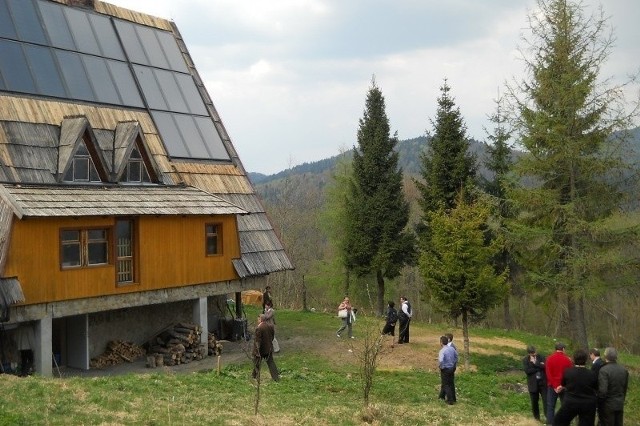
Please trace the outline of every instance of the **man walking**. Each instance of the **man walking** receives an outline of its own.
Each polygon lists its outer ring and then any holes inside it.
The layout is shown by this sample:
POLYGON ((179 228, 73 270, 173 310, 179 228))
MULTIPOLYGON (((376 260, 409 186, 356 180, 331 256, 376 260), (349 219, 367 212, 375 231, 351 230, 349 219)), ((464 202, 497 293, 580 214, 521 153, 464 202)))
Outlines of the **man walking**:
POLYGON ((545 372, 546 370, 547 388, 547 424, 554 425, 555 409, 558 398, 562 399, 564 394, 560 393, 562 388, 561 386, 564 370, 573 366, 573 362, 565 353, 565 345, 560 342, 556 342, 555 347, 555 352, 547 358, 545 372))
POLYGON ((400 297, 401 307, 398 313, 399 327, 399 335, 398 344, 409 343, 409 328, 412 314, 412 310, 411 305, 406 297, 400 297))
POLYGON ((608 346, 605 350, 605 364, 601 367, 598 378, 598 397, 600 401, 599 408, 602 409, 600 418, 605 421, 599 424, 606 426, 623 426, 623 411, 628 385, 629 373, 624 367, 617 363, 617 352, 615 348, 608 346))
POLYGON ((265 321, 265 315, 261 313, 258 317, 258 325, 256 328, 255 333, 253 353, 254 361, 254 367, 252 375, 253 379, 259 379, 262 360, 266 360, 272 378, 275 382, 279 380, 279 373, 273 357, 273 349, 274 327, 265 321))
POLYGON ((452 405, 456 403, 455 384, 455 371, 457 363, 457 354, 454 348, 448 345, 449 342, 447 336, 441 336, 440 339, 441 348, 438 356, 441 379, 441 389, 439 398, 444 399, 447 404, 452 405))

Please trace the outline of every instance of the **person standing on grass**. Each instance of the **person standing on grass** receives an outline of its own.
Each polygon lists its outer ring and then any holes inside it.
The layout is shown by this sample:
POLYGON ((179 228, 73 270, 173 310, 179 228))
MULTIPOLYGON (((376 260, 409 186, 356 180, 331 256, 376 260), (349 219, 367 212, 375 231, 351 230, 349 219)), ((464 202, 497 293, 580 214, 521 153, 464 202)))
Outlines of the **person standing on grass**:
POLYGON ((354 317, 353 312, 353 308, 348 297, 345 297, 338 307, 339 317, 341 311, 346 311, 346 316, 340 317, 342 321, 342 325, 337 331, 336 336, 341 338, 341 334, 346 328, 348 331, 348 337, 353 339, 352 330, 352 325, 354 317))
POLYGON ((547 387, 545 369, 545 357, 537 353, 536 348, 531 345, 527 347, 527 354, 522 361, 524 371, 527 377, 527 386, 531 402, 532 414, 537 421, 541 420, 539 402, 542 398, 543 414, 545 417, 547 410, 547 404, 546 399, 547 387))
POLYGON ((389 301, 388 304, 387 312, 385 316, 386 321, 382 331, 382 335, 388 335, 395 336, 395 331, 396 323, 398 319, 398 314, 395 308, 395 304, 393 301, 389 301))
MULTIPOLYGON (((588 352, 591 360, 591 371, 593 371, 597 379, 598 377, 600 368, 604 365, 604 361, 600 356, 600 352, 598 348, 593 348, 588 352)), ((604 426, 603 409, 600 405, 600 398, 598 398, 596 413, 597 411, 597 417, 599 425, 603 425, 604 426)))
POLYGON ((454 348, 448 345, 448 338, 445 336, 441 336, 440 339, 441 348, 439 352, 438 358, 441 380, 441 389, 439 398, 444 400, 447 404, 452 405, 456 403, 455 384, 455 371, 457 363, 457 354, 454 348))
POLYGON ((275 335, 275 328, 276 322, 274 316, 275 312, 272 306, 272 302, 268 301, 265 306, 265 310, 264 314, 265 318, 265 322, 272 326, 274 330, 274 336, 272 344, 274 353, 278 353, 280 350, 279 344, 275 335))
POLYGON ((603 409, 601 417, 604 421, 603 425, 608 426, 623 426, 623 416, 624 404, 628 387, 629 375, 628 371, 621 365, 617 363, 618 354, 615 348, 608 346, 605 350, 605 363, 599 371, 598 380, 598 397, 600 400, 600 405, 603 409))
POLYGON ((264 314, 266 307, 267 303, 271 303, 271 306, 273 306, 273 302, 271 292, 271 288, 270 286, 266 286, 264 291, 262 295, 262 310, 264 314))
POLYGON ((271 376, 274 381, 279 381, 279 373, 273 357, 273 347, 274 327, 266 322, 264 313, 258 316, 258 324, 255 331, 253 354, 254 360, 254 366, 252 376, 255 379, 259 379, 262 360, 265 360, 269 368, 271 376))
POLYGON ((565 370, 573 366, 571 359, 565 354, 565 345, 560 342, 556 342, 555 347, 555 352, 546 359, 546 365, 545 369, 547 382, 547 411, 546 415, 547 419, 547 424, 551 425, 554 424, 555 410, 558 398, 562 401, 564 395, 559 392, 564 371, 565 370))
POLYGON ((409 331, 410 323, 412 315, 412 308, 407 298, 403 296, 400 299, 401 303, 401 307, 398 313, 399 323, 399 335, 398 344, 409 343, 409 331))
POLYGON ((596 398, 597 382, 597 377, 592 370, 586 368, 586 364, 588 357, 587 351, 578 348, 573 355, 574 366, 564 370, 562 381, 558 392, 564 395, 561 406, 554 418, 553 426, 569 426, 574 418, 578 417, 578 426, 593 426, 595 421, 597 397, 596 398))

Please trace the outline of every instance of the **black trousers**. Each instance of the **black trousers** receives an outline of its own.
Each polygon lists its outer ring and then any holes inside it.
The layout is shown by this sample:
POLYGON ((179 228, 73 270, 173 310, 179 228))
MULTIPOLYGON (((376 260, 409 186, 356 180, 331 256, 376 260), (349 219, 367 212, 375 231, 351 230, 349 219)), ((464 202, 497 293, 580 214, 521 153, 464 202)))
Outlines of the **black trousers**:
POLYGON ((444 398, 446 402, 450 404, 456 402, 455 387, 455 379, 454 381, 455 373, 455 368, 445 368, 440 370, 441 380, 441 387, 440 398, 444 398))
POLYGON ((539 403, 540 399, 542 400, 543 410, 543 415, 546 416, 547 409, 546 396, 547 391, 546 387, 539 384, 537 392, 529 392, 533 417, 538 420, 540 420, 540 410, 539 403))
POLYGON ((410 320, 409 318, 405 319, 401 318, 400 320, 399 318, 399 336, 398 343, 409 343, 409 332, 410 320))
POLYGON ((577 416, 578 418, 578 426, 593 426, 595 421, 596 413, 596 401, 582 401, 578 402, 573 400, 569 397, 565 397, 559 410, 555 414, 553 425, 556 426, 569 426, 572 420, 577 416))

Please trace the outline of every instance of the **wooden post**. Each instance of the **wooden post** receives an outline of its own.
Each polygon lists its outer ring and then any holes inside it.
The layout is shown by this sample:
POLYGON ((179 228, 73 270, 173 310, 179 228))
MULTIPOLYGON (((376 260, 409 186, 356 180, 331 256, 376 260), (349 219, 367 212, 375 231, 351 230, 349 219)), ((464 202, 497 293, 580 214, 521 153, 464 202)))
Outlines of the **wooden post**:
POLYGON ((221 372, 221 357, 219 354, 217 357, 217 373, 220 374, 221 372))

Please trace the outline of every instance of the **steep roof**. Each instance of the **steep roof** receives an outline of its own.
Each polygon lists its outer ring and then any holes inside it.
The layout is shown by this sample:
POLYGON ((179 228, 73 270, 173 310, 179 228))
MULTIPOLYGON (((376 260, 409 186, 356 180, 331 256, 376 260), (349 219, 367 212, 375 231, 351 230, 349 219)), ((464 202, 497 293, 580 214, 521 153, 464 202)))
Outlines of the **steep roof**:
MULTIPOLYGON (((240 277, 258 276, 293 268, 247 175, 175 24, 169 21, 118 7, 96 0, 82 0, 83 7, 68 6, 79 0, 23 0, 19 2, 0 1, 0 13, 6 12, 8 25, 0 33, 0 50, 6 53, 0 60, 0 176, 2 199, 18 215, 75 215, 105 209, 116 214, 149 214, 154 211, 164 214, 181 211, 191 214, 237 214, 242 258, 234 261, 240 277), (59 184, 79 143, 87 144, 98 173, 104 169, 109 186, 92 185, 72 190, 71 185, 59 184), (117 180, 132 150, 141 143, 146 166, 157 180, 155 185, 117 187, 117 180), (137 200, 151 203, 146 209, 131 205, 137 200), (108 194, 108 198, 98 199, 97 194, 108 194), (195 204, 182 204, 187 199, 195 204)), ((8 232, 8 227, 1 227, 0 232, 8 232)))

